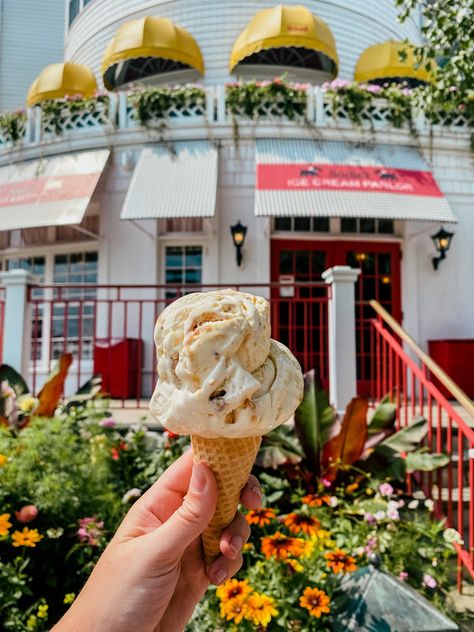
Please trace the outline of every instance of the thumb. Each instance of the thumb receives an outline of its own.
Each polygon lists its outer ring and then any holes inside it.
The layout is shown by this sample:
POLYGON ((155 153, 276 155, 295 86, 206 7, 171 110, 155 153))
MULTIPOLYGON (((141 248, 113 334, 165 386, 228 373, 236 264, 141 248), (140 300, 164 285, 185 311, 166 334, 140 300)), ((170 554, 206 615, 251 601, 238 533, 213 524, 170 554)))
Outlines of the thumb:
POLYGON ((200 536, 214 515, 217 502, 217 485, 213 472, 204 464, 195 464, 193 469, 188 491, 181 505, 159 529, 155 537, 158 537, 158 549, 156 553, 160 558, 170 560, 179 560, 186 549, 196 538, 200 536))

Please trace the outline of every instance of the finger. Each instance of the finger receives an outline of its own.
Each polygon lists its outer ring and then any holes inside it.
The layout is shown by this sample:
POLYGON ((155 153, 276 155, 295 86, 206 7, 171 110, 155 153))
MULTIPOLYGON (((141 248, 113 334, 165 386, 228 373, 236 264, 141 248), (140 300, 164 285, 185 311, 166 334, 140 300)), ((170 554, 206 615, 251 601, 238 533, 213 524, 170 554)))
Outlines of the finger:
POLYGON ((193 468, 188 491, 182 503, 163 525, 159 528, 157 533, 149 533, 155 538, 153 548, 158 559, 173 561, 179 560, 188 546, 199 537, 207 526, 215 512, 217 501, 217 483, 211 470, 204 464, 196 464, 193 468))
POLYGON ((242 554, 239 554, 236 559, 230 560, 221 555, 211 566, 208 572, 208 576, 211 582, 216 585, 219 585, 231 577, 240 570, 243 562, 242 554))
POLYGON ((250 536, 250 528, 245 518, 242 513, 238 512, 237 513, 234 519, 222 534, 220 542, 220 549, 223 556, 230 560, 236 560, 241 551, 243 544, 246 543, 250 536))
POLYGON ((254 475, 250 475, 248 481, 246 485, 242 491, 240 499, 242 504, 248 509, 257 509, 261 507, 262 503, 262 494, 260 486, 258 480, 254 475))

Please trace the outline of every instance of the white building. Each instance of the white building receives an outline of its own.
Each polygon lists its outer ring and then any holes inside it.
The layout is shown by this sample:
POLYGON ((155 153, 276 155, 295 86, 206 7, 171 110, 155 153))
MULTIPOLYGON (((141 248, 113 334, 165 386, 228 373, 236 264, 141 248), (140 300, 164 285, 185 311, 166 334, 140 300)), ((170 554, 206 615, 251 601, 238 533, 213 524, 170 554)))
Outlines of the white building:
POLYGON ((47 4, 32 0, 3 0, 0 6, 0 112, 4 112, 24 108, 25 94, 33 80, 45 66, 62 58, 64 49, 65 5, 64 0, 48 0, 47 4))
MULTIPOLYGON (((206 1, 70 0, 64 59, 90 67, 100 86, 104 69, 107 84, 116 88, 109 101, 72 114, 68 106, 56 117, 42 109, 43 97, 39 88, 19 143, 4 142, 0 150, 0 227, 0 255, 4 270, 25 266, 43 283, 97 283, 104 287, 94 290, 42 290, 36 308, 35 373, 43 373, 60 349, 74 351, 81 378, 92 371, 93 347, 127 338, 142 339, 144 348, 131 346, 134 380, 144 381, 139 396, 148 394, 154 378, 152 323, 166 295, 173 296, 177 285, 240 285, 271 295, 275 303, 274 332, 291 345, 307 369, 314 364, 327 379, 326 320, 319 300, 325 296, 323 289, 271 289, 268 284, 320 283, 322 270, 335 265, 350 265, 363 270, 357 294, 360 390, 366 392, 371 370, 368 331, 364 322, 373 315, 366 300, 374 298, 385 305, 423 347, 434 338, 474 338, 474 251, 472 247, 474 186, 470 131, 462 112, 434 123, 417 112, 411 125, 394 126, 386 101, 374 99, 365 110, 360 124, 354 124, 344 103, 334 109, 329 93, 318 86, 335 76, 352 81, 360 55, 369 47, 390 40, 420 40, 416 19, 399 25, 393 0, 305 0, 306 13, 291 0, 281 9, 265 2, 206 1), (281 115, 281 100, 266 100, 257 119, 232 114, 226 101, 226 85, 240 77, 270 80, 284 71, 289 79, 311 83, 303 99, 302 114, 293 120, 281 115), (131 80, 140 89, 199 78, 205 95, 172 103, 164 120, 151 116, 148 128, 141 126, 126 91, 131 80), (436 271, 431 263, 435 252, 430 236, 438 230, 442 219, 455 234, 450 252, 436 271), (247 229, 242 265, 238 266, 230 228, 240 221, 247 229), (29 188, 20 207, 21 183, 39 181, 46 187, 41 199, 29 188), (145 284, 149 289, 123 290, 117 286, 145 284), (137 19, 149 16, 168 18, 160 23, 137 19), (151 45, 149 40, 166 32, 165 40, 151 45), (66 303, 81 298, 90 302, 66 303)), ((370 59, 378 79, 401 77, 415 80, 408 63, 396 74, 397 56, 384 76, 380 53, 370 59)), ((129 398, 130 390, 116 390, 129 398)))

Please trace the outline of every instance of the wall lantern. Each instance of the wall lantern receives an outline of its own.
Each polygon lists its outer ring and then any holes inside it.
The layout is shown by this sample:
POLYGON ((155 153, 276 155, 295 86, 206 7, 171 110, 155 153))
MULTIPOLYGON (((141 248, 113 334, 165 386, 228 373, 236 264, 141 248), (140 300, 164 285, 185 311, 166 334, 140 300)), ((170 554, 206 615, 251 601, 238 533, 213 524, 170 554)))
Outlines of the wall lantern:
POLYGON ((435 270, 437 270, 440 262, 446 258, 446 254, 449 250, 454 233, 449 232, 445 230, 442 226, 439 231, 435 234, 431 236, 439 256, 432 258, 432 263, 435 270))
POLYGON ((240 266, 243 260, 243 256, 241 251, 245 241, 247 231, 247 227, 241 224, 239 219, 238 223, 230 227, 234 245, 236 249, 236 255, 237 265, 240 266))

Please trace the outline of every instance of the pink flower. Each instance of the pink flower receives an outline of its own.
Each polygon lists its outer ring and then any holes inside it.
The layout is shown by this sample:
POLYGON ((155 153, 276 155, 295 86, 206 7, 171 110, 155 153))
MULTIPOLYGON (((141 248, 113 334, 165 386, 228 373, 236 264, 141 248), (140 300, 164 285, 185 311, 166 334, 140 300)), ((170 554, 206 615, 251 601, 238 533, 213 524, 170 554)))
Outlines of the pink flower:
POLYGON ((15 515, 18 522, 25 524, 30 522, 34 520, 37 516, 39 512, 38 509, 35 505, 25 505, 20 510, 15 512, 15 515))
POLYGON ((330 481, 327 479, 323 478, 322 480, 321 478, 321 482, 325 488, 330 488, 331 486, 331 481, 330 481))
POLYGON ((382 496, 386 496, 389 497, 393 494, 394 490, 390 483, 382 483, 379 487, 379 491, 382 496))
POLYGON ((117 424, 117 423, 114 418, 110 417, 102 420, 101 420, 99 425, 102 427, 107 428, 114 428, 117 424))
POLYGON ((431 589, 432 589, 436 588, 437 584, 436 580, 430 575, 426 573, 423 576, 423 585, 431 589))
POLYGON ((91 546, 97 546, 98 542, 98 539, 103 533, 104 522, 97 519, 97 516, 81 518, 79 521, 79 528, 77 532, 80 541, 91 546))
POLYGON ((401 581, 405 581, 408 577, 409 576, 407 572, 403 571, 401 572, 400 572, 398 576, 401 581))

